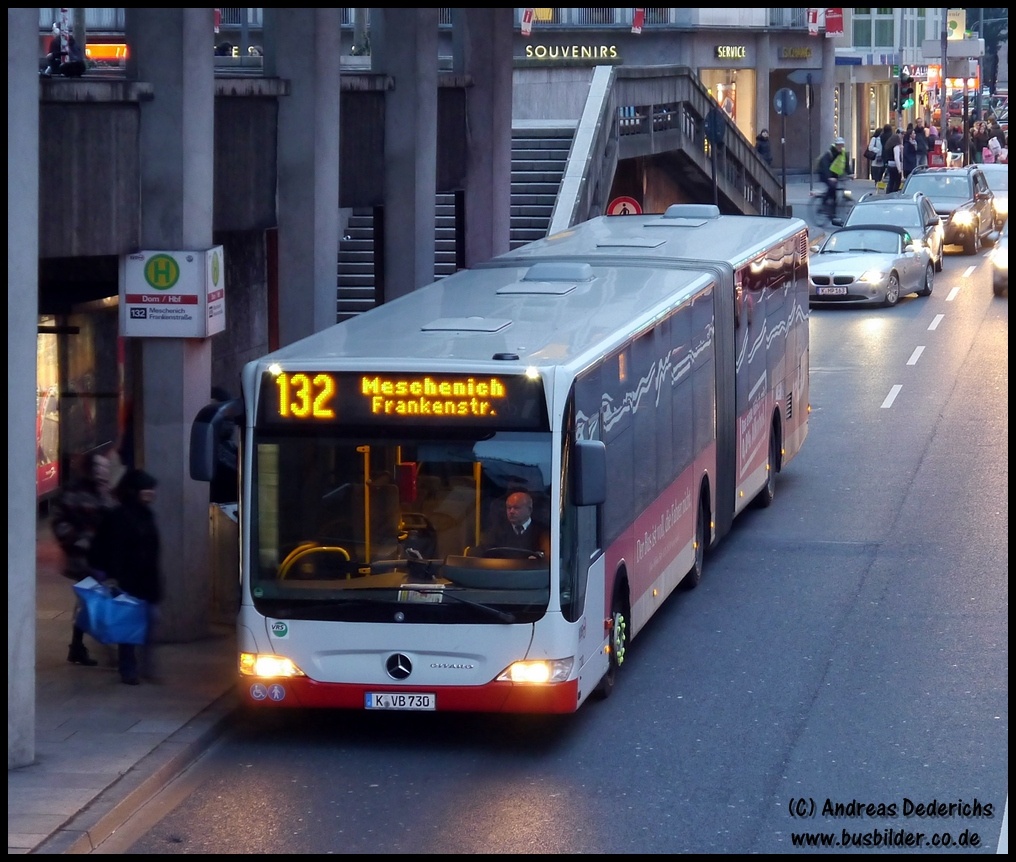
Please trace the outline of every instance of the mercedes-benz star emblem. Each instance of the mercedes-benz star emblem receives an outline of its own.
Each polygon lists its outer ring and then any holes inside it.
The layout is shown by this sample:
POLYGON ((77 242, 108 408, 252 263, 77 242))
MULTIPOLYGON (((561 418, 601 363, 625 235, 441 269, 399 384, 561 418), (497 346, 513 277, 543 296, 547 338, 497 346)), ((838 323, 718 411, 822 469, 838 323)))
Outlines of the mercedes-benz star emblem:
POLYGON ((408 656, 398 653, 389 656, 385 665, 388 675, 395 680, 404 680, 408 678, 412 672, 412 663, 408 656))

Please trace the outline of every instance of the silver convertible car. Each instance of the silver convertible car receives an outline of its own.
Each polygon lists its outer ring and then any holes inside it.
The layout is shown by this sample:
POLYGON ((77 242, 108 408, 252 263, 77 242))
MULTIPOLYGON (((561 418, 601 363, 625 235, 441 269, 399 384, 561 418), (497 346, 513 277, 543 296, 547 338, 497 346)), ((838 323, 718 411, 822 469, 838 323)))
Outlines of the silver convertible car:
POLYGON ((809 298, 811 304, 870 305, 894 306, 902 296, 914 293, 920 296, 929 296, 933 289, 935 268, 928 249, 923 243, 915 242, 909 230, 894 226, 865 225, 841 228, 831 233, 811 255, 809 261, 809 298))

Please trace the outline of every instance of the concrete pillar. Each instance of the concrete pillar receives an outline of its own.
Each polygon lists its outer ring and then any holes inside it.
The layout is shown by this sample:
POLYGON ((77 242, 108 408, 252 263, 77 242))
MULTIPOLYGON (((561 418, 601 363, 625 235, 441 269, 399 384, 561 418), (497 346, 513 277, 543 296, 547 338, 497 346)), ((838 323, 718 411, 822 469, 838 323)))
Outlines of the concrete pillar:
POLYGON ((816 135, 816 159, 830 147, 836 135, 835 128, 835 94, 838 86, 837 69, 835 62, 835 41, 822 38, 822 85, 817 88, 816 99, 819 104, 820 123, 816 135))
POLYGON ((36 370, 38 318, 39 126, 39 14, 37 8, 8 8, 8 381, 8 495, 8 769, 25 766, 35 760, 36 570, 36 542, 24 540, 35 535, 37 523, 36 482, 36 370))
POLYGON ((438 43, 438 8, 371 7, 371 48, 372 70, 390 75, 396 84, 386 95, 385 120, 385 177, 384 200, 385 239, 384 244, 385 302, 403 295, 434 281, 435 266, 438 43))
POLYGON ((467 175, 465 194, 465 265, 469 267, 510 250, 510 244, 513 10, 509 8, 461 8, 453 10, 454 71, 471 76, 473 84, 466 92, 466 107, 468 120, 467 175))
POLYGON ((278 270, 279 292, 278 325, 280 345, 284 346, 337 322, 339 229, 339 201, 340 10, 336 8, 264 9, 265 76, 283 78, 290 83, 290 94, 279 99, 278 168, 278 270))
POLYGON ((763 129, 769 129, 771 142, 774 150, 774 158, 779 135, 774 135, 769 123, 770 112, 772 104, 772 63, 774 58, 772 40, 768 31, 764 31, 757 35, 756 64, 756 75, 754 117, 752 133, 750 140, 754 144, 759 132, 763 129))
MULTIPOLYGON (((141 241, 142 249, 203 250, 212 246, 214 109, 212 8, 132 8, 126 10, 127 35, 137 77, 154 85, 154 100, 140 103, 141 241)), ((160 608, 161 619, 154 636, 156 640, 193 640, 206 635, 212 594, 208 485, 190 480, 188 473, 189 429, 196 412, 209 401, 211 381, 211 339, 147 338, 142 340, 142 438, 137 463, 160 480, 154 509, 162 538, 162 565, 165 597, 160 608)), ((229 316, 229 288, 226 284, 226 312, 229 316)))

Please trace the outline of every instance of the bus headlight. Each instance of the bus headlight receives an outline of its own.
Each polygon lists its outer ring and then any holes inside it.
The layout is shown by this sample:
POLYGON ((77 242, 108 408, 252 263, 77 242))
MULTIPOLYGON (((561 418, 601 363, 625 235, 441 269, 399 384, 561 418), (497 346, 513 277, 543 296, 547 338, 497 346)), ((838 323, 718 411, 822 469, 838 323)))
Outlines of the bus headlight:
POLYGON ((305 676, 304 672, 289 659, 281 656, 241 652, 239 656, 239 671, 241 675, 265 678, 288 678, 305 676))
POLYGON ((540 684, 559 683, 567 681, 574 663, 573 657, 563 659, 551 660, 536 660, 515 662, 507 668, 497 677, 497 681, 508 682, 519 684, 540 684))

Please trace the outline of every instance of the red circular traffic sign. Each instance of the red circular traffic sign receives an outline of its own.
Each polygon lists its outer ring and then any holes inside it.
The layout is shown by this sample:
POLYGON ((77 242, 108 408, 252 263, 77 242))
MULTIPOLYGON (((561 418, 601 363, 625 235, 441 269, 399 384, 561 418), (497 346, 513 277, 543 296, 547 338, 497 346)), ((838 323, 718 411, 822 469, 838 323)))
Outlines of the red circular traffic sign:
POLYGON ((608 206, 607 211, 607 215, 638 215, 643 213, 640 204, 634 198, 627 196, 621 196, 612 200, 608 206))

